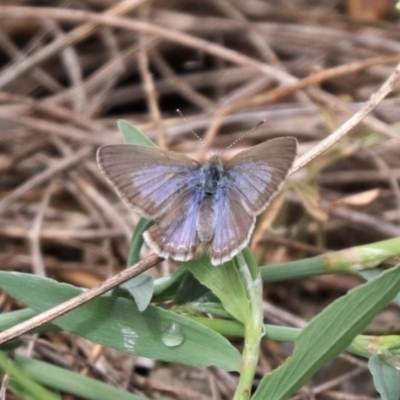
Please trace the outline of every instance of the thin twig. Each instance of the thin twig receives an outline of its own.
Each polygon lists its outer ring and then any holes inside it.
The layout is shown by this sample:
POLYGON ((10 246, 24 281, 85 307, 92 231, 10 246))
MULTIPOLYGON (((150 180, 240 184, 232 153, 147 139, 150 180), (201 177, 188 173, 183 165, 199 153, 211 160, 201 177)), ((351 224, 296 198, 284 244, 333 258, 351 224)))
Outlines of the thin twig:
POLYGON ((154 254, 151 254, 146 258, 133 266, 115 275, 92 289, 85 291, 81 294, 54 307, 32 318, 10 328, 0 333, 0 344, 2 344, 26 333, 38 327, 50 322, 59 317, 74 309, 103 294, 126 281, 136 276, 154 266, 163 260, 162 258, 154 254))
POLYGON ((164 76, 164 80, 158 80, 157 82, 158 94, 161 94, 159 89, 162 89, 162 83, 168 85, 174 89, 174 91, 179 92, 187 100, 199 108, 206 110, 213 108, 215 104, 208 97, 195 90, 190 83, 186 81, 184 76, 178 76, 169 65, 157 48, 154 47, 150 52, 150 56, 155 68, 164 76))
POLYGON ((348 120, 344 123, 335 131, 304 155, 298 158, 290 172, 291 175, 307 164, 313 159, 336 143, 339 140, 349 132, 369 113, 393 90, 395 85, 400 77, 400 64, 398 64, 394 71, 384 83, 378 91, 373 94, 368 102, 348 120))
POLYGON ((318 72, 284 86, 277 87, 268 91, 238 102, 224 106, 215 112, 215 116, 207 131, 205 138, 206 143, 210 146, 219 129, 222 125, 227 115, 232 114, 242 109, 263 105, 275 101, 313 85, 344 75, 354 73, 376 65, 381 65, 387 63, 392 63, 399 60, 399 55, 394 56, 382 57, 376 57, 369 59, 335 67, 318 72))
POLYGON ((1 385, 0 392, 0 400, 6 400, 6 395, 8 387, 10 380, 10 375, 8 374, 4 374, 4 377, 3 375, 1 385))
MULTIPOLYGON (((110 63, 112 67, 105 79, 102 80, 102 84, 98 85, 96 93, 93 89, 93 94, 88 112, 88 115, 93 116, 98 114, 105 109, 104 102, 118 83, 119 79, 127 69, 127 63, 124 59, 124 53, 121 52, 119 48, 119 44, 114 31, 110 28, 104 28, 99 32, 99 36, 103 39, 105 45, 110 55, 110 63)), ((89 82, 93 82, 92 77, 90 79, 83 83, 83 87, 89 94, 90 90, 90 86, 89 82)), ((68 94, 73 96, 74 90, 67 89, 63 94, 68 94)), ((99 71, 104 70, 101 66, 93 76, 93 78, 98 77, 99 71)), ((51 102, 51 99, 46 99, 46 102, 51 102)), ((57 98, 61 100, 63 96, 62 95, 57 98)))
POLYGON ((33 270, 36 275, 42 276, 46 275, 40 243, 40 233, 42 225, 44 215, 50 201, 53 192, 55 188, 55 181, 52 181, 46 190, 36 216, 34 220, 31 228, 28 232, 28 237, 30 241, 30 245, 31 249, 33 270))
MULTIPOLYGON (((166 149, 166 144, 165 133, 162 116, 158 103, 158 99, 159 97, 155 87, 153 76, 150 70, 150 66, 148 54, 148 39, 146 33, 141 33, 139 36, 139 47, 138 62, 139 72, 141 76, 143 88, 145 95, 148 110, 150 114, 151 118, 155 125, 157 134, 157 145, 161 148, 166 149)), ((141 17, 145 20, 148 19, 150 10, 148 4, 141 6, 140 13, 141 17)))
POLYGON ((221 113, 225 115, 235 112, 241 109, 263 105, 283 98, 298 91, 325 81, 345 75, 353 74, 360 71, 370 68, 377 65, 389 64, 394 63, 399 61, 400 57, 398 54, 393 56, 379 57, 375 57, 368 59, 325 69, 321 71, 317 72, 288 85, 276 88, 266 92, 254 96, 220 110, 221 113))
MULTIPOLYGON (((0 44, 3 50, 11 56, 14 63, 23 62, 27 56, 16 46, 12 40, 10 40, 6 33, 0 27, 0 44)), ((36 67, 31 70, 31 77, 35 79, 38 83, 52 92, 56 92, 61 89, 62 86, 48 73, 41 68, 36 67)))
MULTIPOLYGON (((69 79, 71 87, 74 91, 75 96, 71 96, 70 100, 73 105, 74 111, 79 114, 88 115, 87 110, 88 110, 87 97, 83 83, 83 74, 82 67, 79 61, 79 57, 74 46, 69 45, 61 50, 61 59, 64 65, 64 68, 69 79)), ((44 22, 54 34, 56 40, 64 40, 65 34, 55 21, 51 20, 48 20, 44 22)))

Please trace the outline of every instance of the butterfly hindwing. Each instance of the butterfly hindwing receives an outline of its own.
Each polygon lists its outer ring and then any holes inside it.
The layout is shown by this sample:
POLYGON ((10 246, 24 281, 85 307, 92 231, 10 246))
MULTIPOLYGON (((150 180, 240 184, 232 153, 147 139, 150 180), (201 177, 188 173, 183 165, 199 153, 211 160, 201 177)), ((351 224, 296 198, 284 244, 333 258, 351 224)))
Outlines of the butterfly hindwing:
POLYGON ((190 189, 175 201, 165 215, 161 216, 149 230, 144 233, 144 238, 147 244, 156 251, 157 254, 166 258, 170 257, 179 261, 186 261, 190 259, 194 256, 199 241, 196 227, 196 223, 201 201, 201 191, 194 189, 190 189))
POLYGON ((214 235, 210 247, 210 251, 211 261, 213 265, 219 265, 231 259, 243 249, 247 244, 254 227, 255 217, 246 210, 241 199, 236 192, 231 190, 233 188, 225 187, 220 191, 216 205, 216 213, 217 217, 215 227, 214 235))

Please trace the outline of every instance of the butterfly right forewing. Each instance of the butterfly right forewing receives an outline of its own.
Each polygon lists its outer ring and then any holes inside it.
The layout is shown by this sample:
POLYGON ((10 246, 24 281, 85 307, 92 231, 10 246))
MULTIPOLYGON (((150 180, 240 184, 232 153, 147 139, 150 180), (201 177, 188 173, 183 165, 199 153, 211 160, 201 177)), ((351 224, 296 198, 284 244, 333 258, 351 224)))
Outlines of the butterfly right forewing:
POLYGON ((297 152, 297 142, 295 138, 289 137, 270 140, 255 146, 238 154, 230 160, 226 165, 226 173, 228 184, 232 189, 232 195, 241 199, 245 207, 252 215, 257 216, 265 209, 275 196, 285 181, 294 162, 297 152))

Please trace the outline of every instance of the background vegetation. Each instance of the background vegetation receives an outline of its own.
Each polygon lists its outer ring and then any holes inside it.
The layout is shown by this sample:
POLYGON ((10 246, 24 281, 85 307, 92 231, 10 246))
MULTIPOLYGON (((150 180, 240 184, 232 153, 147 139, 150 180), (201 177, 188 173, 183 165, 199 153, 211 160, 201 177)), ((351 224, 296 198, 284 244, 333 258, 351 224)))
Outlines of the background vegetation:
MULTIPOLYGON (((371 2, 364 0, 329 1, 217 0, 200 1, 91 0, 79 1, 2 1, 0 7, 0 243, 1 331, 102 282, 128 265, 150 254, 141 244, 139 233, 131 239, 140 217, 129 211, 105 181, 96 165, 95 152, 101 144, 138 141, 142 134, 123 121, 117 129, 117 120, 128 120, 160 146, 200 159, 204 158, 203 149, 176 111, 178 107, 195 130, 213 150, 223 149, 263 119, 267 122, 228 152, 227 156, 272 137, 293 136, 298 139, 300 156, 316 146, 361 107, 393 71, 400 59, 399 18, 394 1, 371 2)), ((381 398, 399 399, 398 358, 399 311, 396 301, 384 308, 400 289, 396 258, 400 251, 400 216, 399 101, 396 89, 352 132, 291 177, 282 194, 259 219, 245 263, 260 266, 264 287, 262 307, 267 338, 262 340, 253 388, 258 398, 331 399, 363 400, 381 398), (298 340, 293 354, 293 342, 312 319, 298 340), (295 362, 283 364, 290 354, 295 362)), ((207 277, 217 275, 202 260, 181 270, 178 263, 164 262, 149 270, 148 276, 112 297, 101 297, 35 333, 1 346, 0 369, 3 373, 2 396, 7 399, 110 398, 232 399, 238 384, 237 372, 243 347, 243 304, 252 304, 240 278, 231 282, 220 268, 218 282, 226 282, 227 293, 207 277), (142 314, 128 293, 133 295, 140 310, 153 302, 142 314)))

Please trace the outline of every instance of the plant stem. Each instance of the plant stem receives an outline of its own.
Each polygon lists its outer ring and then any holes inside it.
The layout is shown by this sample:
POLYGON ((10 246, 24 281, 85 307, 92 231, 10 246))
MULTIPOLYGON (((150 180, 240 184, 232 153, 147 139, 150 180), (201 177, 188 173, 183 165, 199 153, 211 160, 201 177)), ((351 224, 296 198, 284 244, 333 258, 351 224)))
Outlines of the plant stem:
POLYGON ((381 263, 393 257, 400 255, 400 238, 397 237, 386 240, 372 243, 365 245, 348 248, 333 252, 329 252, 322 255, 290 262, 260 267, 262 278, 265 283, 279 282, 289 280, 324 274, 330 274, 340 272, 351 273, 353 274, 363 270, 375 268, 381 263))
POLYGON ((242 355, 242 361, 240 379, 233 400, 246 400, 250 399, 252 386, 259 356, 259 348, 261 339, 263 335, 263 319, 262 296, 262 280, 259 271, 254 277, 254 268, 248 265, 244 257, 240 254, 236 259, 239 265, 239 270, 248 295, 250 311, 249 316, 246 320, 244 326, 245 335, 244 338, 244 349, 242 355))

